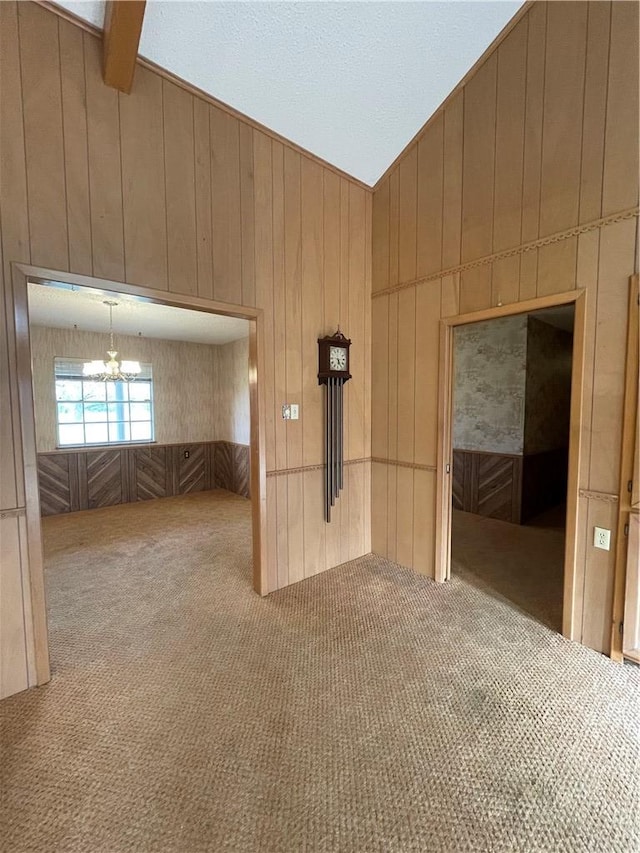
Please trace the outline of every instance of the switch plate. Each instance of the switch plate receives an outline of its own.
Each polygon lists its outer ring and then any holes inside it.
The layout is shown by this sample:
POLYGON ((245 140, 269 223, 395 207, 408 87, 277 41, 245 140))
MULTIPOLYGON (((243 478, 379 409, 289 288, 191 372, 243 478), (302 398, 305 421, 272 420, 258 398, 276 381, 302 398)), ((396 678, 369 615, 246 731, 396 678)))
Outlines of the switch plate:
POLYGON ((607 529, 595 526, 594 529, 594 547, 608 551, 610 550, 610 541, 611 531, 607 529))
POLYGON ((299 420, 299 404, 283 404, 282 409, 282 418, 286 420, 299 420))

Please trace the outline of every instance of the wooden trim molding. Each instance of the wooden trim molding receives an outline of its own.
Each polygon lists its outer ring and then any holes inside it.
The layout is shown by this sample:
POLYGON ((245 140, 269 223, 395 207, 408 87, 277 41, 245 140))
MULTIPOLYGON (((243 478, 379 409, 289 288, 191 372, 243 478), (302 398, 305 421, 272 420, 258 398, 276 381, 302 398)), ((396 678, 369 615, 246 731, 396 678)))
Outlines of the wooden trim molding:
POLYGON ((640 217, 640 208, 636 206, 583 224, 566 230, 562 231, 495 253, 483 256, 474 260, 438 271, 423 277, 400 283, 372 293, 372 299, 391 294, 451 275, 458 274, 471 269, 487 265, 503 259, 516 256, 602 228, 636 217, 640 217))
POLYGON ((2 519, 26 516, 26 510, 23 506, 18 508, 6 509, 0 511, 0 519, 2 519))
POLYGON ((618 496, 614 494, 589 490, 585 489, 579 489, 579 497, 611 503, 618 503, 618 496))
POLYGON ((133 83, 146 4, 145 0, 109 0, 105 7, 103 42, 103 78, 106 85, 126 94, 130 94, 133 83))
POLYGON ((371 457, 371 461, 376 463, 417 470, 421 470, 433 472, 437 472, 437 467, 434 465, 429 465, 402 461, 378 457, 371 457))
MULTIPOLYGON (((266 477, 274 477, 290 475, 309 471, 322 470, 326 466, 322 463, 318 464, 289 468, 275 469, 266 472, 266 477)), ((344 465, 347 466, 358 464, 362 464, 373 461, 369 456, 360 458, 348 460, 344 460, 344 465)))

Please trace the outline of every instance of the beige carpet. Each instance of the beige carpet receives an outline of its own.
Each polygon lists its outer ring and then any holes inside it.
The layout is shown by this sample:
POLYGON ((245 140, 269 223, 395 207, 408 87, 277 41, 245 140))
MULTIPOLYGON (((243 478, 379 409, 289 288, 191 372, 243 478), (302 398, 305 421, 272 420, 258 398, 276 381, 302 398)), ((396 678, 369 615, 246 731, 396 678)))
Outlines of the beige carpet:
POLYGON ((470 583, 482 583, 486 592, 503 596, 522 610, 556 631, 562 631, 562 621, 565 529, 563 507, 539 516, 526 525, 519 525, 455 510, 452 517, 452 575, 458 574, 470 583))
POLYGON ((456 851, 634 851, 640 842, 639 669, 620 666, 564 639, 493 594, 459 578, 440 586, 374 556, 358 560, 262 600, 250 590, 249 503, 226 493, 210 493, 48 519, 45 525, 54 680, 49 685, 2 702, 2 849, 8 851, 156 851, 456 851))

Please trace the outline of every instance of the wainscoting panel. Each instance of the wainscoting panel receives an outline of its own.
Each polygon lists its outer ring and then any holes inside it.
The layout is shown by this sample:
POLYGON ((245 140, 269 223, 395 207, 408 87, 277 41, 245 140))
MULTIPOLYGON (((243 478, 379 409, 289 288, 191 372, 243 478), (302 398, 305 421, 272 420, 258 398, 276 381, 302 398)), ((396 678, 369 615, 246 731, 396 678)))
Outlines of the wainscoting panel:
POLYGON ((163 445, 94 449, 81 448, 38 455, 38 468, 41 515, 46 516, 125 503, 221 488, 250 497, 249 447, 224 441, 176 445, 163 445))
POLYGON ((457 509, 520 524, 521 515, 522 457, 507 455, 458 450, 453 451, 453 506, 457 509))

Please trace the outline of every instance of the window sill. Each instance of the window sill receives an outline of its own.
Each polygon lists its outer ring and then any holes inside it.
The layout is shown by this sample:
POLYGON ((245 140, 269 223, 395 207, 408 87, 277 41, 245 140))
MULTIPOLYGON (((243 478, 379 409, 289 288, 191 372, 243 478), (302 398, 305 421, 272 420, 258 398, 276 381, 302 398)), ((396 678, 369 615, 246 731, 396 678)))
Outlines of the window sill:
POLYGON ((56 446, 55 452, 60 452, 84 450, 88 451, 95 450, 100 450, 112 448, 135 447, 153 445, 158 442, 155 440, 145 440, 118 442, 99 444, 85 444, 56 446))

